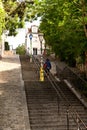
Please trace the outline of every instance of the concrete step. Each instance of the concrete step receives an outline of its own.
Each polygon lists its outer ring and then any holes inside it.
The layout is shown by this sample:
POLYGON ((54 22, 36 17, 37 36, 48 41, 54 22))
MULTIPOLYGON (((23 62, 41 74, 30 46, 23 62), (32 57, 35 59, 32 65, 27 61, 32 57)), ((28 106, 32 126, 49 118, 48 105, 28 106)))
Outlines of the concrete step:
MULTIPOLYGON (((56 91, 55 90, 52 85, 48 81, 44 82, 35 81, 35 78, 32 83, 32 77, 28 77, 31 78, 31 81, 26 80, 25 76, 24 78, 25 82, 24 81, 26 94, 28 108, 29 118, 30 122, 31 130, 77 130, 77 126, 73 118, 72 117, 71 113, 71 109, 74 111, 78 111, 81 116, 81 119, 83 119, 87 125, 87 110, 84 109, 84 107, 74 94, 71 91, 63 81, 57 82, 55 83, 57 84, 56 88, 61 96, 57 95, 56 91), (60 90, 61 90, 65 97, 65 98, 62 96, 60 90), (70 109, 69 113, 68 114, 70 115, 67 115, 67 110, 70 109), (66 97, 68 101, 68 104, 65 99, 66 97), (68 105, 70 104, 72 107, 72 108, 68 105), (69 122, 66 121, 70 120, 69 121, 69 122)), ((30 63, 29 66, 31 68, 26 68, 27 60, 26 58, 26 63, 24 67, 23 66, 23 71, 26 71, 28 75, 29 74, 32 74, 33 71, 33 70, 36 71, 33 64, 31 65, 30 63), (32 71, 30 71, 31 69, 32 71)), ((75 117, 76 119, 76 114, 75 117)), ((83 130, 85 130, 84 128, 83 130)))

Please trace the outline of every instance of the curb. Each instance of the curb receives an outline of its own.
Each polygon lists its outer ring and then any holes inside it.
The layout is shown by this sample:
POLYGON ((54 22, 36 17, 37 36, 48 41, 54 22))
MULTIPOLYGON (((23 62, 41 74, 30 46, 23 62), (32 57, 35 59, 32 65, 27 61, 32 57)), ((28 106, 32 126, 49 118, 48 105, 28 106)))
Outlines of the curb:
MULTIPOLYGON (((21 83, 22 91, 23 97, 22 95, 23 99, 23 103, 24 109, 23 107, 24 112, 24 116, 25 126, 25 130, 31 130, 30 126, 29 117, 27 106, 26 96, 25 92, 24 83, 22 76, 21 69, 21 61, 20 63, 20 75, 21 83)), ((20 62, 20 57, 19 60, 20 62)))

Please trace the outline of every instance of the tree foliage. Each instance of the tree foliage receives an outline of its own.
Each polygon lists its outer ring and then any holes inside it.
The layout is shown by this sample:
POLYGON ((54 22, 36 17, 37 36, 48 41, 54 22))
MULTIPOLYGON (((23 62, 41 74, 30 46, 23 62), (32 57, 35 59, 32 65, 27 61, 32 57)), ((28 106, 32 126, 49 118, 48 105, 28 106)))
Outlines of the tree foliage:
POLYGON ((5 28, 5 12, 3 6, 2 1, 0 0, 0 37, 3 31, 4 26, 5 28))
POLYGON ((26 52, 24 43, 23 45, 19 45, 16 49, 16 53, 22 55, 24 55, 26 52))
MULTIPOLYGON (((37 0, 0 0, 1 1, 0 4, 3 4, 2 8, 0 5, 0 9, 2 10, 1 12, 2 15, 0 15, 2 20, 3 18, 4 15, 4 22, 2 21, 0 23, 2 23, 1 25, 3 26, 4 25, 3 31, 4 30, 9 30, 9 34, 10 36, 13 35, 15 36, 17 34, 16 29, 19 28, 23 28, 25 23, 25 21, 31 21, 37 19, 38 15, 37 17, 37 13, 39 5, 40 2, 37 0), (3 10, 2 9, 3 6, 3 10), (3 14, 2 12, 3 11, 3 14)), ((2 30, 0 28, 0 30, 2 34, 2 30)))
MULTIPOLYGON (((44 37, 46 42, 46 44, 48 44, 59 58, 67 62, 71 65, 75 65, 77 59, 81 58, 83 63, 85 62, 85 53, 87 50, 87 42, 86 44, 87 38, 87 1, 85 0, 32 0, 27 0, 20 2, 15 1, 17 0, 2 0, 4 8, 2 18, 3 18, 2 22, 4 19, 4 12, 5 10, 5 29, 10 31, 9 35, 16 35, 15 29, 24 26, 24 23, 27 19, 27 21, 31 21, 37 19, 38 17, 42 17, 41 18, 40 30, 44 33, 44 37)), ((3 28, 4 26, 4 21, 3 24, 2 23, 1 28, 3 28)), ((2 31, 2 29, 1 29, 0 30, 1 31, 0 34, 2 31)))
POLYGON ((24 26, 25 20, 26 18, 29 22, 31 16, 35 17, 33 15, 35 15, 35 13, 33 14, 34 10, 32 4, 34 3, 31 1, 25 1, 27 0, 23 1, 19 0, 20 1, 16 0, 1 0, 3 4, 3 8, 5 13, 5 28, 3 29, 8 30, 9 30, 9 35, 13 35, 15 36, 17 34, 16 29, 19 28, 23 28, 24 26), (32 10, 33 8, 33 12, 32 10))
POLYGON ((69 63, 69 64, 74 66, 78 57, 83 57, 83 54, 86 50, 87 52, 87 47, 86 43, 87 37, 86 35, 87 31, 87 23, 86 19, 87 15, 87 2, 84 0, 76 0, 68 1, 70 0, 65 1, 61 0, 46 0, 44 3, 43 13, 42 17, 42 21, 40 27, 40 28, 45 35, 46 44, 50 45, 55 53, 60 57, 60 59, 65 61, 69 63))
POLYGON ((25 5, 22 1, 22 3, 19 3, 15 0, 3 0, 3 3, 4 9, 6 13, 5 18, 5 30, 9 30, 9 35, 14 35, 15 36, 17 34, 16 29, 22 27, 23 27, 24 23, 24 19, 25 5))

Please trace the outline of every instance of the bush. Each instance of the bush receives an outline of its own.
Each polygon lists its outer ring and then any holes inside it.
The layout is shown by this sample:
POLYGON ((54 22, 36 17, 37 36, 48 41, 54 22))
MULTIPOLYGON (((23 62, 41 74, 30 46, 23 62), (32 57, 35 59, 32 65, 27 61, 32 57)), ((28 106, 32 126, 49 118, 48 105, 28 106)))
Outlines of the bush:
POLYGON ((16 49, 16 53, 20 55, 24 55, 26 53, 25 46, 26 45, 20 45, 22 46, 19 45, 16 49))

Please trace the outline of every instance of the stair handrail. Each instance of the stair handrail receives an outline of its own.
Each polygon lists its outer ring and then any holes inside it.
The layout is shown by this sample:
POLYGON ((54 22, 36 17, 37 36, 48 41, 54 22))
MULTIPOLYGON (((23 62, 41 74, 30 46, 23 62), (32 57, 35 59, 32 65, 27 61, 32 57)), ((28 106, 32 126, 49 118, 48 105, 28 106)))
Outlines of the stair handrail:
MULTIPOLYGON (((80 128, 82 130, 80 125, 82 124, 85 129, 86 130, 87 130, 87 127, 83 120, 81 118, 77 111, 71 111, 71 109, 68 110, 68 115, 70 111, 72 113, 70 113, 72 117, 77 124, 78 128, 80 128), (74 118, 74 116, 75 116, 75 117, 74 118)), ((72 110, 74 110, 73 108, 72 110)))
MULTIPOLYGON (((76 112, 70 103, 69 101, 61 90, 58 91, 58 89, 55 86, 57 86, 56 82, 52 80, 55 79, 53 78, 54 77, 52 73, 49 73, 49 76, 47 76, 47 74, 44 72, 45 73, 52 86, 53 86, 54 89, 55 89, 55 91, 56 91, 57 95, 59 97, 61 96, 62 98, 64 98, 67 103, 67 107, 68 109, 67 110, 68 112, 71 111, 72 116, 74 120, 77 123, 78 126, 78 122, 77 122, 79 118, 79 120, 83 125, 85 129, 85 130, 87 130, 87 127, 81 118, 80 118, 80 115, 78 114, 77 111, 76 112), (73 117, 74 114, 76 116, 76 118, 75 117, 73 117), (53 83, 53 82, 55 82, 53 83), (59 91, 61 91, 59 92, 59 91), (61 92, 61 94, 60 93, 61 92), (62 94, 62 96, 61 95, 62 94), (71 111, 72 110, 72 111, 71 111), (78 118, 77 118, 78 117, 78 118)), ((63 69, 68 68, 66 67, 63 69)), ((81 129, 80 127, 79 128, 81 129)), ((80 77, 80 78, 82 78, 80 77)), ((40 61, 39 61, 40 62, 40 61)))
MULTIPOLYGON (((70 103, 69 100, 66 97, 63 92, 61 92, 62 96, 65 100, 67 102, 67 108, 68 108, 67 110, 69 111, 69 110, 73 110, 71 111, 72 112, 72 114, 74 113, 74 115, 76 115, 76 117, 78 117, 83 126, 84 126, 85 130, 87 130, 87 127, 81 118, 80 115, 77 113, 77 111, 76 112, 70 103), (68 109, 70 109, 68 110, 68 109)), ((57 85, 56 82, 54 81, 55 83, 53 84, 52 80, 53 80, 53 78, 54 77, 52 73, 49 73, 49 77, 48 78, 52 85, 55 89, 57 93, 57 95, 59 95, 60 96, 60 92, 59 93, 57 88, 55 88, 55 85, 57 85), (51 79, 50 78, 51 78, 51 79)), ((76 118, 76 121, 75 118, 73 118, 77 124, 77 118, 76 118)), ((60 89, 59 91, 61 91, 60 89)), ((77 125, 78 125, 78 124, 77 125)))

